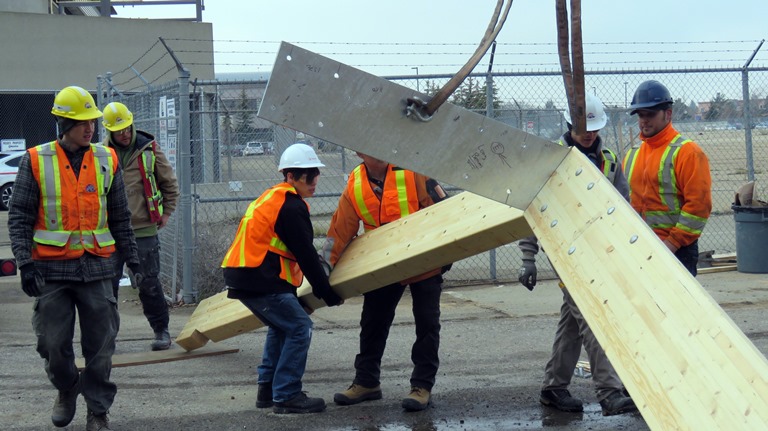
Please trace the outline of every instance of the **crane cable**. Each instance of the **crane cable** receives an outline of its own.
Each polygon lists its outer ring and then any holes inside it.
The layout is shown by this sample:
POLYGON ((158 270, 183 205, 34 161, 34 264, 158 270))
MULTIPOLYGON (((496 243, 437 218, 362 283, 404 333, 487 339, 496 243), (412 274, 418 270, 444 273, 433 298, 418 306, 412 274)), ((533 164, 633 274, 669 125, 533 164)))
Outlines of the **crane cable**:
POLYGON ((569 20, 565 0, 556 0, 556 7, 558 50, 562 75, 569 106, 568 106, 574 131, 578 134, 586 133, 586 122, 584 66, 581 19, 581 0, 571 0, 570 38, 572 55, 572 60, 569 51, 569 20))
POLYGON ((505 0, 497 0, 497 4, 490 22, 484 36, 475 52, 465 65, 426 103, 418 96, 407 98, 406 109, 406 116, 414 118, 424 122, 429 121, 437 110, 455 91, 477 65, 495 40, 501 29, 506 19, 513 0, 509 0, 502 14, 501 10, 505 0))

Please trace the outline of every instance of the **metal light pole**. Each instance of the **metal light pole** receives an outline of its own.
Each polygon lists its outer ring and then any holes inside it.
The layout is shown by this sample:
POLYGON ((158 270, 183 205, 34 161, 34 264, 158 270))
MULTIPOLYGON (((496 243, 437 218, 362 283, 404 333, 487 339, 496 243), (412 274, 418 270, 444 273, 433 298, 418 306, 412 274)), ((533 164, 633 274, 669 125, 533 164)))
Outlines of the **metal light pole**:
POLYGON ((416 71, 416 77, 417 91, 420 92, 419 83, 419 68, 417 67, 412 67, 410 68, 416 71))

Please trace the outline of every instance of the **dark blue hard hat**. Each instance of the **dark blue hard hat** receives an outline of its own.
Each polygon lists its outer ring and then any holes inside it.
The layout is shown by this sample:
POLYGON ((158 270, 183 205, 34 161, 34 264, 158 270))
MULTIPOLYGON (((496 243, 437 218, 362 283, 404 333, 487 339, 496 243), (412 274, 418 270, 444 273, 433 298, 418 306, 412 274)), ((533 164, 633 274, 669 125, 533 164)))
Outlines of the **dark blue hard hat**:
POLYGON ((668 89, 662 84, 655 80, 649 80, 641 83, 634 94, 630 107, 630 115, 634 115, 639 109, 653 109, 657 107, 661 108, 666 106, 659 106, 673 103, 673 100, 668 89))

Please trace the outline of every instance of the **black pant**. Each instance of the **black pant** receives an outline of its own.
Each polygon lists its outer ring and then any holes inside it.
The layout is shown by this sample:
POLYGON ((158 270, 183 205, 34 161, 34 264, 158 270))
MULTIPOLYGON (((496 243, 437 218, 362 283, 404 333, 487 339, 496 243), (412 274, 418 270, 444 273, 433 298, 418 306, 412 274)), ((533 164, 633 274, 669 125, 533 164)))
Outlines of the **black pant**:
MULTIPOLYGON (((367 387, 374 387, 380 385, 381 362, 390 328, 395 316, 396 307, 405 289, 404 285, 396 283, 365 293, 361 320, 360 351, 355 360, 356 375, 354 383, 367 387)), ((410 381, 411 385, 431 390, 434 385, 439 363, 438 357, 440 324, 440 296, 442 288, 442 279, 439 275, 411 284, 410 288, 413 304, 412 310, 415 322, 416 339, 412 347, 411 357, 414 367, 410 381)))
POLYGON ((680 248, 675 252, 675 255, 678 259, 689 272, 695 277, 697 274, 697 267, 699 255, 698 239, 691 244, 680 248))
MULTIPOLYGON (((139 291, 139 298, 142 305, 144 314, 154 332, 159 332, 168 329, 169 321, 169 312, 163 289, 159 279, 160 269, 160 246, 158 236, 136 238, 141 271, 144 279, 138 287, 139 291)), ((124 262, 116 258, 116 275, 112 282, 114 297, 118 298, 118 289, 123 270, 124 262)))

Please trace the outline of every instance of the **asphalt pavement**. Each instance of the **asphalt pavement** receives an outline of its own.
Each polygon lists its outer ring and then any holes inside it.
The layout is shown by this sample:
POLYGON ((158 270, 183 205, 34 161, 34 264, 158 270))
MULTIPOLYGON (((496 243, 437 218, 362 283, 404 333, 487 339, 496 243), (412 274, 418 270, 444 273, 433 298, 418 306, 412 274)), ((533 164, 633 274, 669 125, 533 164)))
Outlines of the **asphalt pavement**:
MULTIPOLYGON (((343 306, 318 310, 312 316, 315 326, 303 388, 311 396, 323 397, 329 405, 324 413, 305 415, 276 415, 269 409, 255 409, 256 367, 259 363, 266 331, 262 329, 214 344, 218 347, 240 349, 237 353, 149 365, 113 369, 112 378, 119 388, 110 416, 114 430, 126 431, 163 430, 387 430, 437 431, 450 430, 648 430, 640 413, 603 418, 589 378, 574 377, 570 392, 585 401, 585 412, 576 414, 558 412, 539 405, 538 396, 544 365, 549 357, 562 297, 555 281, 542 281, 532 293, 519 284, 454 287, 445 290, 442 297, 441 364, 430 409, 414 413, 403 412, 399 402, 409 392, 410 348, 415 336, 408 291, 399 305, 382 366, 383 399, 346 407, 333 405, 333 393, 345 390, 354 376, 353 362, 357 349, 361 298, 350 299, 343 306)), ((0 395, 0 430, 53 430, 49 412, 56 394, 45 374, 43 361, 35 351, 35 338, 30 324, 33 301, 21 291, 18 277, 0 277, 0 395)), ((729 272, 701 275, 697 278, 763 354, 768 350, 768 323, 764 311, 768 302, 768 275, 729 272)), ((141 311, 135 289, 123 288, 120 295, 121 330, 117 341, 117 353, 147 352, 153 335, 141 311)), ((195 306, 173 307, 171 314, 171 332, 174 337, 185 324, 195 306)), ((85 401, 78 399, 78 413, 68 430, 85 430, 85 401)), ((0 235, 0 257, 11 257, 5 228, 0 235)))

